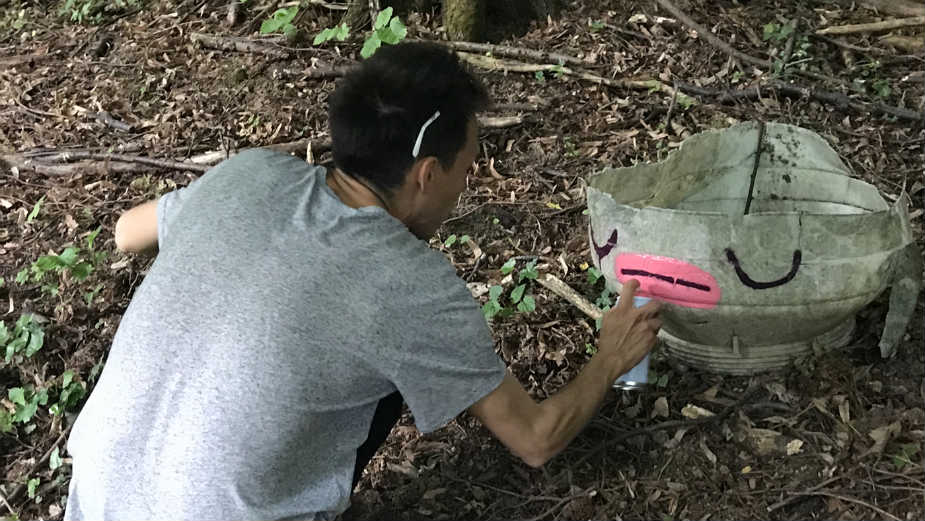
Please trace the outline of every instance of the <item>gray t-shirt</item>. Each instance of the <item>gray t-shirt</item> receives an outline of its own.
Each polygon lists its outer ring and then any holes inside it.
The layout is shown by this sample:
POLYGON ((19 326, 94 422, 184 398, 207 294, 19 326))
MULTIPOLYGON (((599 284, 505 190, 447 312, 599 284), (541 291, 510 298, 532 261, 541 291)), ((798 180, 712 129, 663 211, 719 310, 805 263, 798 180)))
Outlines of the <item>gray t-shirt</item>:
POLYGON ((325 183, 325 170, 284 154, 252 149, 221 163, 187 188, 164 195, 157 206, 159 254, 125 312, 100 379, 79 416, 67 445, 74 464, 65 520, 142 519, 330 519, 348 507, 357 447, 365 441, 378 400, 399 390, 422 432, 435 430, 497 387, 505 375, 504 363, 494 354, 492 337, 476 303, 447 260, 378 206, 355 209, 345 206, 325 183))

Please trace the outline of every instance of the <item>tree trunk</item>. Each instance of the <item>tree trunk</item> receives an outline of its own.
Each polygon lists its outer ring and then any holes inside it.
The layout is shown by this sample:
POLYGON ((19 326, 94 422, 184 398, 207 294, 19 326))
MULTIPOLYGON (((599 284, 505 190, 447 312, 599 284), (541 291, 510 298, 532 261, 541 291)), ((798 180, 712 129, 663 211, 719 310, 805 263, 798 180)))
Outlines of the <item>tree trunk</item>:
POLYGON ((474 41, 482 41, 485 34, 485 14, 486 0, 443 0, 443 20, 449 39, 453 40, 474 41))

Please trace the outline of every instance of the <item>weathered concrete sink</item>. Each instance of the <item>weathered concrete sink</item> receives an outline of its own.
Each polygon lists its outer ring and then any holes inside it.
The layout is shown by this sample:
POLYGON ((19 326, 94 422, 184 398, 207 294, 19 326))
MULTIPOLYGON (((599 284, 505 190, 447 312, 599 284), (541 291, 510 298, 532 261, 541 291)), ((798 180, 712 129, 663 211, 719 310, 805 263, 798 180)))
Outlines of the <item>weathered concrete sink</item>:
POLYGON ((890 206, 873 186, 853 178, 836 153, 820 136, 806 129, 782 124, 745 123, 720 131, 710 131, 689 138, 663 162, 605 170, 590 177, 587 193, 593 259, 610 284, 619 291, 623 281, 634 277, 642 282, 639 294, 665 301, 663 336, 669 354, 697 368, 732 374, 744 374, 783 367, 807 352, 843 346, 850 340, 856 313, 891 286, 890 307, 880 345, 882 357, 891 356, 910 319, 922 281, 922 254, 914 244, 907 211, 908 196, 903 194, 890 206))

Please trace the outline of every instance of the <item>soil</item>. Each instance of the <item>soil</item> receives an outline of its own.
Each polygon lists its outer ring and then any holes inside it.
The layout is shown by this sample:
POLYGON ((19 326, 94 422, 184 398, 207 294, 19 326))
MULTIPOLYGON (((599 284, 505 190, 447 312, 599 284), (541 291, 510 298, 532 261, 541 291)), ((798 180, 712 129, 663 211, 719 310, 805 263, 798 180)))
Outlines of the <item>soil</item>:
MULTIPOLYGON (((598 415, 564 452, 538 470, 525 466, 466 413, 437 432, 421 435, 407 411, 364 474, 344 519, 925 519, 923 299, 920 295, 913 321, 894 358, 880 359, 877 343, 889 301, 885 294, 859 313, 857 329, 848 348, 810 357, 781 372, 733 377, 698 371, 656 352, 651 365, 659 383, 643 393, 611 392, 598 415), (680 412, 689 404, 717 413, 712 419, 690 420, 680 412)), ((358 31, 346 41, 321 45, 258 35, 266 5, 242 4, 235 26, 224 25, 228 1, 166 1, 104 10, 98 23, 75 24, 52 3, 9 1, 0 8, 0 153, 47 157, 49 151, 119 152, 178 162, 200 154, 309 139, 319 144, 314 160, 326 162, 326 100, 336 80, 310 72, 354 63, 363 43, 358 31), (191 42, 193 32, 245 37, 288 55, 210 49, 191 42), (124 125, 106 123, 103 111, 124 125)), ((548 71, 542 74, 479 70, 499 108, 487 116, 523 115, 522 125, 482 129, 479 167, 455 214, 432 240, 474 290, 502 282, 501 265, 510 257, 537 258, 539 271, 555 274, 593 302, 602 288, 588 281, 589 250, 583 178, 607 165, 624 166, 658 160, 693 133, 754 119, 795 124, 824 135, 857 177, 875 185, 888 201, 909 191, 916 243, 922 248, 922 156, 925 139, 921 124, 814 101, 779 97, 773 91, 719 105, 705 98, 690 106, 663 92, 611 88, 548 71), (451 234, 470 236, 472 243, 443 244, 451 234)), ((122 211, 196 179, 200 171, 92 160, 63 176, 0 162, 0 318, 10 327, 22 313, 33 312, 45 331, 45 345, 33 357, 0 366, 1 405, 13 411, 7 389, 30 384, 49 390, 49 406, 60 398, 60 375, 69 370, 90 389, 126 306, 152 258, 116 252, 112 232, 122 211), (60 289, 52 296, 37 282, 16 283, 16 275, 39 257, 74 245, 86 250, 87 236, 99 227, 95 250, 107 253, 86 280, 52 274, 60 289)), ((918 111, 923 109, 922 59, 882 46, 876 33, 840 37, 854 51, 812 34, 820 27, 875 21, 885 17, 851 2, 784 3, 686 0, 676 5, 736 49, 763 59, 779 60, 787 39, 763 39, 766 24, 799 20, 790 66, 777 76, 782 80, 918 111)), ((594 63, 587 70, 606 77, 692 83, 732 91, 756 85, 775 73, 735 61, 647 1, 571 1, 558 18, 533 23, 527 32, 497 43, 582 57, 594 63)), ((542 400, 567 384, 590 358, 585 345, 595 343, 595 323, 569 304, 536 285, 536 310, 492 322, 497 352, 534 397, 542 400)), ((56 417, 43 405, 30 422, 0 436, 0 507, 23 518, 62 519, 70 468, 62 438, 79 410, 78 406, 56 417), (36 477, 40 480, 33 497, 17 488, 36 477), (63 465, 53 470, 48 455, 58 446, 63 465)), ((304 37, 336 24, 341 13, 313 3, 294 21, 304 37)), ((409 38, 441 39, 440 17, 429 11, 408 16, 409 38)))

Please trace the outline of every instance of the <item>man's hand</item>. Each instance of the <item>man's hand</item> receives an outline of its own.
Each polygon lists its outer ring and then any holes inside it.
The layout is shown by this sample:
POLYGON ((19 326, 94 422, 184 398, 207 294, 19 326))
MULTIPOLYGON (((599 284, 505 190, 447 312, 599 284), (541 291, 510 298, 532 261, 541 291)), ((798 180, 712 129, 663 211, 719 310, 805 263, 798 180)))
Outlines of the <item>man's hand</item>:
POLYGON ((657 315, 661 305, 653 301, 639 308, 633 306, 634 295, 639 286, 638 281, 631 279, 624 284, 618 304, 604 315, 598 347, 598 354, 606 358, 614 371, 612 381, 627 372, 641 361, 656 344, 658 331, 662 324, 657 315))
POLYGON ((537 405, 512 375, 508 374, 500 386, 468 409, 505 445, 529 465, 538 467, 565 448, 597 411, 606 393, 616 378, 637 364, 655 345, 657 332, 661 324, 658 318, 659 304, 654 302, 640 308, 633 308, 633 298, 639 282, 632 280, 625 284, 619 304, 605 315, 598 351, 577 377, 560 392, 537 405))
POLYGON ((132 253, 138 253, 155 249, 157 245, 157 201, 149 201, 133 208, 122 214, 116 224, 114 233, 116 245, 119 250, 132 253))

